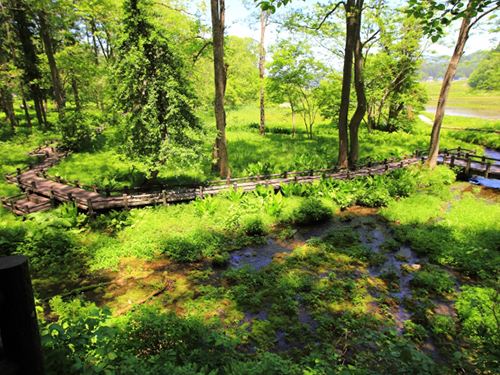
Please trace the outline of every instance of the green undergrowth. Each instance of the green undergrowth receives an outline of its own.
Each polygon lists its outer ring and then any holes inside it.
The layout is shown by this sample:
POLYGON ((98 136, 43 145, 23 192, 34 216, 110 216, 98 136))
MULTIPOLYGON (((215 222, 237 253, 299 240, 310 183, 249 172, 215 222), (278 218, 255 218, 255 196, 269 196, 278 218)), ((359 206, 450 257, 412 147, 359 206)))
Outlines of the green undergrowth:
MULTIPOLYGON (((232 177, 240 177, 278 173, 335 167, 338 156, 338 131, 336 123, 322 120, 314 128, 312 140, 308 139, 304 130, 298 124, 296 138, 292 137, 291 113, 289 109, 271 107, 266 111, 268 132, 262 138, 257 125, 259 117, 258 106, 248 105, 235 108, 229 111, 227 117, 227 144, 232 177)), ((131 164, 124 156, 117 153, 119 138, 111 126, 100 135, 82 147, 84 152, 72 155, 48 172, 52 175, 60 175, 63 179, 76 180, 89 185, 96 184, 102 188, 116 188, 126 186, 140 186, 146 177, 138 173, 140 166, 131 164)), ((360 130, 359 135, 360 150, 359 155, 359 163, 412 154, 417 149, 422 150, 428 148, 430 127, 416 119, 410 133, 402 132, 389 133, 378 131, 368 132, 363 126, 360 130)), ((212 140, 207 140, 205 147, 206 158, 201 162, 181 171, 159 166, 158 183, 180 183, 219 179, 211 170, 211 159, 212 140)), ((453 148, 459 146, 466 148, 475 148, 472 144, 459 140, 447 135, 442 135, 441 140, 441 148, 453 148)), ((210 124, 215 120, 206 114, 201 114, 204 120, 210 124)))

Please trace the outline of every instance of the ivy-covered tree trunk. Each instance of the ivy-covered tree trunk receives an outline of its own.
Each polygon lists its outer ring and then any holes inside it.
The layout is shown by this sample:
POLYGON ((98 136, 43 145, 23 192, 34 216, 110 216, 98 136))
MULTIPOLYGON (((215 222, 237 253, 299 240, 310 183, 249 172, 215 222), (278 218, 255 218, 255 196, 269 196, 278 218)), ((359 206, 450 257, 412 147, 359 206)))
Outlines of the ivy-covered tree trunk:
POLYGON ((214 62, 215 84, 215 110, 216 124, 218 133, 216 138, 217 152, 219 167, 219 172, 221 177, 230 177, 230 172, 225 132, 226 124, 226 116, 224 106, 224 101, 227 73, 227 66, 224 65, 224 28, 225 6, 224 0, 211 0, 212 29, 213 35, 213 50, 214 62))
POLYGON ((464 48, 469 35, 471 16, 463 18, 457 42, 443 81, 439 97, 434 121, 431 136, 429 154, 426 164, 431 168, 435 167, 437 163, 437 157, 439 153, 440 141, 440 131, 445 112, 446 103, 452 81, 456 72, 459 61, 463 54, 464 48))

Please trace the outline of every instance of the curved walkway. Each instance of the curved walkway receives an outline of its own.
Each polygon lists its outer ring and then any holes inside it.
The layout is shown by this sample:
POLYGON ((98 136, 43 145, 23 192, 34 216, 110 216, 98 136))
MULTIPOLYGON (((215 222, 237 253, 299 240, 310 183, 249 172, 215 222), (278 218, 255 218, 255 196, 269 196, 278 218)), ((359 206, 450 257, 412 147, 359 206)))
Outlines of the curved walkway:
MULTIPOLYGON (((5 198, 1 197, 2 204, 17 215, 24 215, 34 212, 48 210, 59 202, 74 202, 81 209, 92 215, 99 210, 117 209, 159 204, 167 205, 173 202, 178 202, 202 198, 207 195, 214 195, 223 190, 241 188, 245 191, 252 191, 257 185, 272 186, 276 190, 280 189, 280 185, 292 182, 309 183, 322 178, 343 179, 387 173, 396 169, 418 164, 424 160, 426 151, 417 151, 411 155, 406 155, 402 158, 367 163, 357 166, 355 171, 332 169, 313 170, 267 175, 185 184, 152 186, 146 191, 141 187, 116 189, 112 190, 82 184, 77 181, 68 181, 56 176, 50 176, 45 173, 63 158, 67 156, 69 152, 62 152, 55 146, 57 141, 53 140, 27 154, 39 159, 38 163, 26 167, 4 176, 8 181, 17 185, 24 193, 5 198)), ((451 150, 443 150, 438 162, 463 167, 466 173, 500 179, 500 160, 476 156, 474 150, 464 150, 459 148, 451 150)))

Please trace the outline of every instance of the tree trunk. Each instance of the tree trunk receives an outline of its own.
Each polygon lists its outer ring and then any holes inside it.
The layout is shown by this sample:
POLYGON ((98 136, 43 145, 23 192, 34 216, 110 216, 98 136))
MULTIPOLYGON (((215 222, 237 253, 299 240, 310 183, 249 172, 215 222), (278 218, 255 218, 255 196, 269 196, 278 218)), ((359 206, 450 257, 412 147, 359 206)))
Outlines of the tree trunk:
POLYGON ((18 125, 17 120, 15 117, 15 113, 13 103, 12 97, 12 93, 10 90, 6 89, 1 89, 0 92, 0 98, 2 105, 2 107, 7 117, 7 118, 10 122, 12 130, 14 133, 16 130, 16 126, 18 125))
POLYGON ((21 94, 24 110, 25 114, 25 118, 29 128, 31 129, 32 128, 31 117, 30 119, 29 109, 28 105, 25 99, 23 87, 21 87, 21 94))
POLYGON ((76 80, 74 76, 72 76, 71 79, 71 84, 73 91, 75 103, 75 106, 78 111, 81 109, 81 104, 79 96, 78 86, 76 80))
POLYGON ((350 146, 349 157, 349 163, 351 166, 355 166, 357 162, 359 151, 359 147, 358 132, 360 124, 364 117, 365 116, 367 103, 366 98, 362 71, 363 67, 363 63, 362 46, 360 38, 361 21, 363 5, 363 0, 358 0, 356 6, 356 19, 355 42, 354 58, 355 58, 354 68, 355 82, 355 87, 357 99, 357 107, 349 125, 350 146))
POLYGON ((345 168, 348 166, 349 141, 348 134, 348 118, 352 72, 353 53, 355 46, 356 24, 356 17, 352 13, 352 9, 354 6, 354 0, 347 0, 345 5, 346 19, 346 39, 344 59, 341 98, 338 129, 339 129, 339 148, 338 167, 345 168))
POLYGON ((395 126, 395 121, 399 115, 399 114, 404 107, 404 103, 392 103, 389 108, 389 113, 387 123, 387 131, 390 132, 394 132, 397 130, 395 126))
POLYGON ((467 17, 463 18, 457 42, 456 43, 455 49, 447 69, 442 85, 439 97, 430 140, 429 155, 426 164, 433 169, 437 163, 437 157, 439 153, 440 131, 445 112, 446 103, 452 81, 456 72, 457 67, 461 57, 462 57, 464 48, 469 35, 471 18, 468 13, 467 17))
POLYGON ((265 32, 269 15, 269 12, 261 10, 260 18, 261 26, 260 51, 259 66, 260 90, 260 134, 265 136, 265 117, 264 94, 264 83, 265 61, 265 51, 264 42, 265 32))
POLYGON ((29 87, 34 103, 38 122, 40 126, 48 127, 43 118, 43 111, 42 98, 39 84, 31 82, 40 81, 42 77, 38 68, 38 58, 32 40, 32 33, 28 22, 26 16, 25 4, 19 0, 13 0, 11 6, 11 11, 13 15, 19 39, 22 46, 24 64, 24 81, 29 87))
POLYGON ((219 172, 221 177, 230 177, 230 172, 227 149, 225 131, 226 123, 226 118, 224 106, 224 101, 227 73, 227 65, 224 65, 224 27, 225 5, 224 0, 211 0, 211 12, 212 20, 213 42, 214 68, 215 78, 215 114, 218 133, 216 138, 217 150, 219 159, 220 168, 219 172))
POLYGON ((57 104, 57 109, 59 113, 59 117, 61 120, 64 116, 65 100, 59 72, 57 68, 52 47, 52 44, 48 30, 46 22, 46 17, 44 11, 39 11, 38 15, 40 26, 40 33, 45 47, 45 51, 48 61, 52 79, 52 83, 54 90, 54 94, 55 100, 57 104))

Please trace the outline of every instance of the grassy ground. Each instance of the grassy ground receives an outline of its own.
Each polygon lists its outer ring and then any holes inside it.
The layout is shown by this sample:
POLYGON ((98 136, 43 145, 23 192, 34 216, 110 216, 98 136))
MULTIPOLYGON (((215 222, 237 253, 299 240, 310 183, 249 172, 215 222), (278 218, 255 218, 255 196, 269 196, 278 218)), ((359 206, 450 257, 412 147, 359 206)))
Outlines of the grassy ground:
MULTIPOLYGON (((498 104, 500 101, 500 93, 480 90, 476 91, 471 89, 465 81, 453 81, 447 101, 447 107, 456 108, 475 109, 490 110, 500 116, 498 104)), ((429 105, 436 106, 442 83, 440 82, 426 82, 425 84, 429 97, 429 105)))
MULTIPOLYGON (((91 222, 71 205, 31 216, 25 222, 3 211, 0 221, 0 254, 14 253, 28 255, 38 304, 45 308, 42 334, 49 375, 66 368, 68 374, 100 372, 171 374, 400 374, 495 373, 498 367, 498 289, 500 215, 498 192, 462 183, 450 185, 455 176, 446 168, 438 168, 435 173, 413 169, 395 172, 392 176, 342 182, 324 181, 310 186, 288 185, 277 195, 264 189, 245 195, 238 191, 186 204, 108 213, 91 222), (243 263, 258 264, 258 270, 243 263)), ((262 139, 255 125, 258 113, 254 106, 228 112, 228 142, 234 175, 334 166, 337 154, 337 130, 327 122, 317 123, 314 140, 307 140, 302 131, 292 140, 289 111, 278 108, 269 109, 269 133, 262 139)), ((52 172, 86 183, 131 184, 140 182, 133 169, 113 151, 114 137, 110 128, 95 143, 91 152, 71 156, 52 172)), ((427 148, 430 126, 418 122, 413 133, 361 133, 360 158, 379 159, 427 148)), ((1 143, 3 164, 9 170, 27 161, 24 153, 49 134, 37 133, 1 143)), ((184 176, 163 175, 163 180, 211 178, 209 161, 184 176)), ((474 147, 443 133, 442 147, 474 147)), ((11 192, 11 187, 1 184, 2 194, 11 192)))

